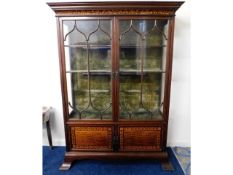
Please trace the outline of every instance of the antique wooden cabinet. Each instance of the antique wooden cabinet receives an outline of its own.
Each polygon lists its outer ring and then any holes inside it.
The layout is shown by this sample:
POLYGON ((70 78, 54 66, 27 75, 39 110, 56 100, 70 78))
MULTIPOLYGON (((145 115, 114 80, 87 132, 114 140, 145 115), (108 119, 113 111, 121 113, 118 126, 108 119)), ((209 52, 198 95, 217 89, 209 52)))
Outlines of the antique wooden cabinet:
POLYGON ((62 93, 64 122, 66 141, 66 151, 64 161, 60 169, 65 170, 69 169, 74 160, 100 158, 109 159, 118 158, 122 159, 129 158, 149 158, 161 160, 164 169, 171 169, 166 148, 171 80, 172 70, 172 59, 175 17, 175 12, 184 2, 171 2, 58 2, 52 2, 47 4, 55 11, 57 22, 61 85, 62 93))

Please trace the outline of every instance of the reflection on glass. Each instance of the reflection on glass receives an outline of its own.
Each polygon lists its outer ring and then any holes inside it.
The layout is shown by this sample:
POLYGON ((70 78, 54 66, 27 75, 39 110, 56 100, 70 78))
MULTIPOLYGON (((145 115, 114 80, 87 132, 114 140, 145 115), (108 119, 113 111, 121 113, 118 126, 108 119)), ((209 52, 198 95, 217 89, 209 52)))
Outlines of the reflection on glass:
POLYGON ((120 119, 144 120, 161 119, 161 105, 163 98, 162 91, 162 87, 164 83, 165 63, 166 43, 166 28, 167 20, 121 20, 120 23, 120 95, 120 119))
POLYGON ((111 20, 76 20, 70 21, 64 21, 64 38, 66 62, 67 75, 68 73, 67 80, 70 76, 71 82, 70 88, 67 92, 72 91, 71 98, 69 100, 69 105, 72 110, 70 116, 70 117, 80 119, 112 119, 112 100, 111 93, 112 95, 111 86, 111 24, 111 20))

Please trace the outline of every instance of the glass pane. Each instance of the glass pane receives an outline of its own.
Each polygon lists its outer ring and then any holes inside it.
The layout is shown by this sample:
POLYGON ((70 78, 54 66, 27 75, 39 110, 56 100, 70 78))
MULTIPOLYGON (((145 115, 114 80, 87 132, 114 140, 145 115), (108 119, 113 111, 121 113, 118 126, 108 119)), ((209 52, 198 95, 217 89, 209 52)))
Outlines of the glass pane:
POLYGON ((101 115, 103 119, 110 119, 112 109, 111 102, 111 93, 112 95, 111 88, 111 78, 110 74, 108 75, 103 75, 105 76, 99 75, 91 76, 91 93, 92 105, 95 111, 98 111, 99 115, 101 115))
POLYGON ((120 66, 119 70, 120 74, 120 119, 145 120, 150 120, 152 119, 157 120, 162 118, 162 109, 161 105, 163 101, 163 92, 165 73, 166 44, 167 24, 167 20, 120 20, 120 66))
POLYGON ((68 90, 70 117, 78 119, 95 119, 108 120, 112 119, 112 98, 111 75, 112 68, 111 61, 111 20, 73 20, 71 21, 64 21, 63 25, 64 31, 64 38, 67 76, 68 90))
POLYGON ((95 49, 91 50, 90 51, 90 70, 99 70, 99 71, 103 70, 110 71, 111 69, 111 50, 107 49, 98 49, 94 50, 95 49))
POLYGON ((111 82, 110 76, 105 76, 99 75, 90 77, 90 92, 89 94, 88 85, 88 78, 86 73, 75 73, 71 74, 67 74, 67 79, 69 83, 68 85, 68 89, 70 89, 69 94, 69 99, 72 99, 72 101, 69 100, 71 117, 73 118, 90 119, 111 119, 112 112, 111 99, 111 85, 110 80, 111 82), (89 95, 91 99, 91 103, 89 106, 89 95))
POLYGON ((163 53, 163 49, 159 48, 152 48, 154 49, 146 48, 144 54, 145 54, 143 68, 145 70, 149 69, 150 71, 151 69, 156 70, 156 69, 161 70, 162 68, 162 59, 161 59, 164 52, 163 53))
POLYGON ((123 119, 132 118, 133 116, 132 112, 136 111, 139 107, 140 99, 140 76, 134 75, 136 76, 129 75, 125 74, 127 75, 121 75, 120 78, 120 119, 123 119))
POLYGON ((87 54, 87 50, 86 48, 78 47, 65 47, 65 51, 66 65, 66 70, 87 70, 87 54))

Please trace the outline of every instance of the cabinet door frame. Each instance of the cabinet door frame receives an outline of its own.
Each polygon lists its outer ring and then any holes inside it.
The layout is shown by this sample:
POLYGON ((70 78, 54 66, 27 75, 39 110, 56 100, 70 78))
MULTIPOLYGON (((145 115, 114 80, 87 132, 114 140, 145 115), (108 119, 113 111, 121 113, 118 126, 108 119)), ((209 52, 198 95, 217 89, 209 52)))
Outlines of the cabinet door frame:
POLYGON ((114 35, 115 43, 114 41, 115 49, 115 71, 119 74, 120 69, 119 65, 120 59, 120 44, 119 40, 120 34, 119 32, 120 28, 119 21, 122 20, 127 20, 134 19, 132 20, 143 19, 154 19, 152 20, 162 19, 167 20, 168 25, 167 38, 167 46, 165 55, 166 55, 165 79, 163 97, 163 108, 162 119, 160 120, 120 120, 120 113, 119 100, 120 96, 119 95, 119 91, 120 85, 119 76, 117 76, 116 81, 116 86, 115 84, 116 89, 116 93, 115 98, 116 102, 115 105, 115 120, 113 121, 118 121, 123 123, 129 121, 137 123, 138 122, 157 122, 155 121, 161 122, 165 121, 168 122, 169 115, 170 97, 171 82, 172 70, 173 45, 174 30, 175 20, 174 16, 172 17, 168 17, 148 16, 118 16, 114 17, 114 35))
MULTIPOLYGON (((114 54, 115 49, 113 47, 114 37, 113 39, 114 33, 114 28, 113 30, 114 22, 113 17, 109 16, 105 16, 85 17, 80 17, 74 16, 76 17, 57 17, 57 23, 58 41, 59 55, 60 73, 61 85, 62 95, 63 107, 64 123, 65 123, 70 120, 80 121, 80 119, 73 119, 69 118, 69 106, 68 89, 66 71, 66 59, 68 59, 65 55, 64 36, 63 25, 63 21, 82 20, 86 21, 91 20, 99 20, 97 19, 104 20, 110 20, 111 24, 111 32, 110 30, 111 36, 111 53, 112 51, 111 58, 111 65, 112 67, 110 75, 111 77, 112 92, 111 96, 112 104, 112 115, 110 120, 107 121, 113 121, 115 107, 114 109, 115 104, 113 103, 115 103, 114 98, 115 100, 115 90, 113 76, 112 76, 114 71, 115 73, 114 66, 114 58, 115 52, 114 54)), ((96 121, 103 121, 100 119, 93 119, 91 121, 95 122, 96 121)), ((82 119, 82 121, 90 121, 90 120, 91 119, 82 119)))

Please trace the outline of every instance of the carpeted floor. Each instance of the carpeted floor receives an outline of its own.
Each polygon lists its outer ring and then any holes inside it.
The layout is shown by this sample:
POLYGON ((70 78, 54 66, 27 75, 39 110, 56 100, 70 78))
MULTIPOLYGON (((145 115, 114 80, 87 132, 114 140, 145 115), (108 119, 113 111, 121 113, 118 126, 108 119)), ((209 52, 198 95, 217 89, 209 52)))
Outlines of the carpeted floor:
POLYGON ((59 168, 63 161, 65 151, 65 147, 55 147, 52 151, 49 147, 45 146, 43 148, 43 175, 184 175, 184 174, 180 166, 171 149, 172 148, 167 148, 171 156, 171 161, 175 169, 174 171, 163 171, 159 162, 151 160, 147 160, 117 161, 110 161, 84 160, 74 163, 69 171, 60 171, 59 168))

